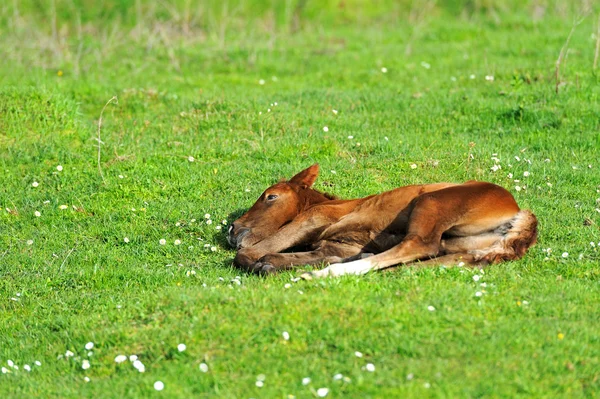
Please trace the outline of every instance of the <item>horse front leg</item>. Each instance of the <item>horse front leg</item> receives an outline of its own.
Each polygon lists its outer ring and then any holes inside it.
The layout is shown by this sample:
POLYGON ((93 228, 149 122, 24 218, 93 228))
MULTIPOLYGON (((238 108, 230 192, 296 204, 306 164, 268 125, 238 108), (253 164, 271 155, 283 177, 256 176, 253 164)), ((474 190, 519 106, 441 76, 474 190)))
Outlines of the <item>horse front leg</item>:
POLYGON ((321 233, 325 228, 336 221, 340 217, 333 212, 323 212, 318 206, 299 215, 291 222, 280 229, 277 233, 250 247, 239 250, 234 260, 234 265, 242 269, 252 272, 262 272, 263 265, 258 262, 263 256, 271 254, 276 254, 286 249, 296 246, 308 244, 318 240, 321 233))
POLYGON ((335 242, 322 241, 318 244, 318 248, 312 251, 305 252, 268 254, 260 258, 255 264, 256 271, 262 274, 268 274, 280 271, 292 269, 300 265, 309 265, 337 263, 342 262, 349 258, 353 258, 361 253, 361 247, 335 242))

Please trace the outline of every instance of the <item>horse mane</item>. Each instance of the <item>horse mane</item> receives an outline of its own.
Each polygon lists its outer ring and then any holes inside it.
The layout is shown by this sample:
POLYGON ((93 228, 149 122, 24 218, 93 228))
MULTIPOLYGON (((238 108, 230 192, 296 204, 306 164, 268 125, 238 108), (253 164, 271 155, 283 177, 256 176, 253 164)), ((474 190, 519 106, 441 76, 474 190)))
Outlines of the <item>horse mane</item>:
POLYGON ((322 192, 315 190, 327 198, 327 199, 332 200, 336 200, 339 198, 334 195, 328 193, 322 192))
POLYGON ((314 192, 323 196, 329 200, 336 200, 339 198, 333 195, 325 192, 322 192, 313 188, 308 188, 314 192))

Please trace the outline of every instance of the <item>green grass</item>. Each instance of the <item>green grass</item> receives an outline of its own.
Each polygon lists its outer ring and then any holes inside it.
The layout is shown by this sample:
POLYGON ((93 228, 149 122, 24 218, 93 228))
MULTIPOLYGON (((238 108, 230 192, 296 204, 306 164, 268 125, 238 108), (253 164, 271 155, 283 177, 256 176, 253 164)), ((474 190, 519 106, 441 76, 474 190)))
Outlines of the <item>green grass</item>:
POLYGON ((0 397, 313 397, 320 386, 330 388, 329 397, 596 397, 600 389, 600 255, 599 81, 593 69, 597 8, 576 28, 562 67, 560 93, 555 94, 554 65, 578 12, 579 2, 539 2, 546 12, 521 2, 445 2, 428 9, 425 2, 377 2, 376 8, 359 1, 309 3, 297 13, 295 2, 166 2, 161 6, 126 1, 109 3, 74 1, 23 1, 0 6, 0 225, 0 364, 11 372, 0 376, 0 397), (487 268, 479 281, 473 280, 474 271, 459 269, 407 270, 292 284, 293 272, 264 279, 231 268, 233 253, 217 225, 236 218, 272 183, 317 161, 323 170, 315 187, 345 198, 363 196, 407 184, 442 181, 489 180, 509 189, 523 208, 533 209, 540 221, 539 243, 521 260, 487 268), (97 167, 97 121, 103 106, 115 94, 119 103, 106 106, 101 134, 101 177, 97 167), (143 374, 113 358, 136 353, 147 368, 143 374), (80 368, 90 341, 95 343, 88 371, 80 368), (259 374, 266 375, 263 389, 254 385, 259 374), (156 380, 166 383, 162 393, 153 389, 156 380), (199 371, 200 362, 208 363, 209 373, 199 371), (351 380, 333 381, 338 372, 351 380), (177 352, 179 342, 187 345, 186 352, 177 352), (9 359, 20 367, 17 371, 6 364, 9 359), (492 171, 497 156, 501 170, 492 171), (372 362, 376 371, 362 370, 372 362), (76 356, 64 359, 68 349, 76 356))

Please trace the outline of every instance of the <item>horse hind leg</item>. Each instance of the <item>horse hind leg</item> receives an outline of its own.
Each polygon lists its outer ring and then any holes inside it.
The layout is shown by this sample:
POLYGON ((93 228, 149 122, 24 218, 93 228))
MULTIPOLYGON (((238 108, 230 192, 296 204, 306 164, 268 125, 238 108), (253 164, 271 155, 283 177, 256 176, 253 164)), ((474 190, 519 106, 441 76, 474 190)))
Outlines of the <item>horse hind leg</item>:
POLYGON ((466 252, 455 253, 432 258, 425 260, 420 260, 401 265, 392 266, 382 270, 383 272, 394 271, 400 268, 428 268, 437 266, 456 267, 454 266, 462 267, 462 266, 471 268, 476 267, 483 267, 489 265, 489 261, 480 259, 474 254, 466 252))

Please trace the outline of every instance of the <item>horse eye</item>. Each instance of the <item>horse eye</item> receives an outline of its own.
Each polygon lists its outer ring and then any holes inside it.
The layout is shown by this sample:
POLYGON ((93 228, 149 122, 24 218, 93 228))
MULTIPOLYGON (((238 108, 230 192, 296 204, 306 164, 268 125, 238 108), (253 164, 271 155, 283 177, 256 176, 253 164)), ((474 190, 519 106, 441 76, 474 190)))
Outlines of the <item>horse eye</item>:
POLYGON ((272 201, 278 198, 278 195, 272 194, 271 194, 267 196, 267 201, 272 201))

